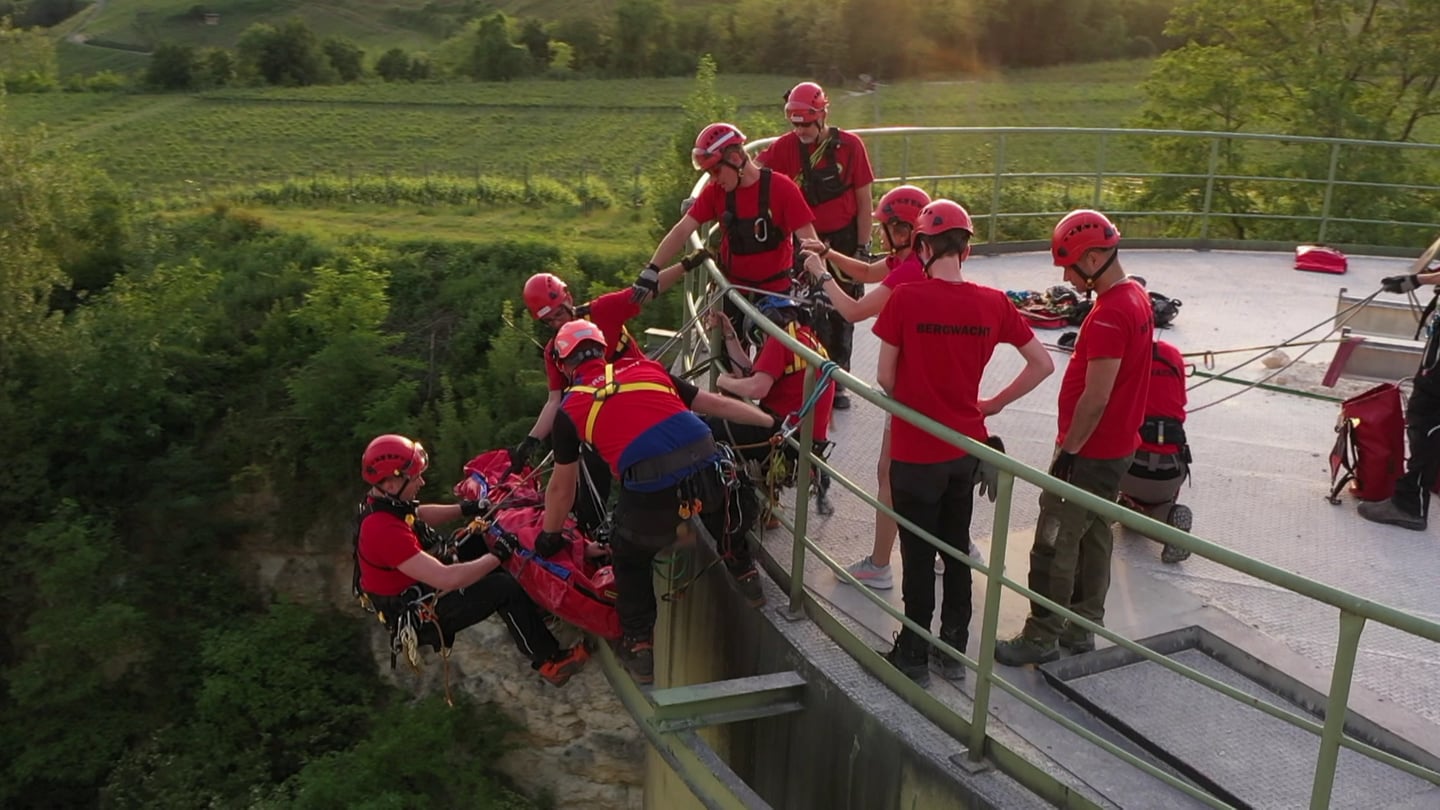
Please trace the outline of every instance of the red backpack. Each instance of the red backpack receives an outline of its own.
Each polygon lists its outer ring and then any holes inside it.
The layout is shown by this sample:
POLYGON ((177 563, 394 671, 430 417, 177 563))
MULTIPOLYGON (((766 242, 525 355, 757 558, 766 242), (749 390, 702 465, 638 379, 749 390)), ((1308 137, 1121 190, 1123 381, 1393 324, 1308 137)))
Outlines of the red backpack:
POLYGON ((1336 427, 1337 438, 1330 455, 1331 489, 1328 499, 1332 504, 1340 503, 1339 494, 1348 484, 1351 492, 1360 500, 1371 501, 1385 500, 1393 495, 1396 481, 1403 471, 1405 425, 1400 390, 1394 383, 1384 383, 1344 401, 1336 427))

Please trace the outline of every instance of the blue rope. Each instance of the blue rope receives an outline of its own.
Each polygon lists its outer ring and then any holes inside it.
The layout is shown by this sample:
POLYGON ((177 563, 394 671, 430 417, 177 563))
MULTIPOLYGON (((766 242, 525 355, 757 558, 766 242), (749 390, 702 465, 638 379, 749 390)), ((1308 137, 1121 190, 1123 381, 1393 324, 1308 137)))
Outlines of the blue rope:
POLYGON ((797 421, 803 419, 816 405, 831 379, 834 372, 840 368, 837 363, 828 359, 822 362, 815 386, 809 397, 795 414, 797 421))

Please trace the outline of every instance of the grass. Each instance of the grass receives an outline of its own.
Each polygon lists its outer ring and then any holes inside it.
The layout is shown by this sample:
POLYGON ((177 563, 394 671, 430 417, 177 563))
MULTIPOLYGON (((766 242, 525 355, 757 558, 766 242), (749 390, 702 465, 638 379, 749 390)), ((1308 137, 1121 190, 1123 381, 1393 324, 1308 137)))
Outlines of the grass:
MULTIPOLYGON (((183 195, 199 197, 238 185, 322 176, 550 176, 572 186, 586 176, 600 177, 619 194, 630 188, 675 136, 682 106, 694 87, 689 79, 530 81, 491 84, 373 85, 283 89, 238 89, 197 95, 13 96, 7 99, 10 117, 19 124, 46 123, 53 141, 92 155, 118 179, 133 184, 141 196, 183 195)), ((908 124, 1116 126, 1140 105, 1139 83, 1147 62, 1122 63, 998 74, 964 82, 908 83, 883 87, 876 95, 836 97, 833 121, 843 127, 908 124)), ((983 169, 993 160, 993 141, 946 140, 912 144, 907 155, 898 141, 877 149, 874 159, 881 174, 910 174, 973 163, 983 169)), ((741 106, 739 118, 753 137, 780 131, 777 101, 794 77, 723 76, 721 90, 741 106)), ((1040 161, 1067 151, 1063 138, 1010 155, 1010 159, 1040 161)), ((1089 152, 1077 164, 1094 165, 1089 152)))

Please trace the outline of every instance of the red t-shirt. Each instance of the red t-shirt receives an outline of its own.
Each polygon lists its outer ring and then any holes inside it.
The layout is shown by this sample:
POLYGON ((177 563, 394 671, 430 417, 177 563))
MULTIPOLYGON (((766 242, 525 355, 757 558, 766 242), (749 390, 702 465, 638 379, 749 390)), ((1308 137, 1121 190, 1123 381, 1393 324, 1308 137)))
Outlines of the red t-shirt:
MULTIPOLYGON (((617 345, 625 334, 625 323, 641 311, 641 307, 632 301, 630 289, 602 294, 589 304, 579 309, 582 315, 597 326, 606 337, 607 358, 613 361, 624 358, 645 359, 645 354, 634 340, 627 340, 624 349, 617 354, 617 345)), ((550 391, 563 390, 568 384, 559 366, 555 361, 552 354, 554 340, 553 336, 544 349, 548 387, 550 391)))
MULTIPOLYGON (((902 285, 893 292, 872 328, 875 336, 899 349, 893 394, 896 400, 969 437, 983 442, 989 437, 978 402, 982 374, 997 345, 1004 343, 1020 347, 1034 339, 1033 331, 1002 291, 972 283, 928 279, 902 285)), ((965 456, 964 450, 934 437, 897 416, 891 426, 891 455, 894 460, 911 463, 936 463, 965 456)))
POLYGON ((363 591, 379 596, 396 596, 418 581, 398 570, 398 566, 422 552, 418 537, 404 519, 393 514, 376 511, 365 517, 360 527, 359 545, 360 559, 360 586, 363 591))
MULTIPOLYGON (((831 233, 852 225, 858 211, 854 189, 873 184, 874 174, 863 140, 848 131, 836 130, 840 134, 833 161, 839 164, 841 178, 847 188, 846 192, 835 198, 813 206, 815 227, 819 233, 831 233)), ((818 144, 806 145, 800 142, 797 134, 793 130, 781 136, 757 156, 758 162, 804 186, 803 161, 809 163, 818 144)), ((828 149, 824 149, 814 168, 823 169, 832 165, 828 149)))
POLYGON ((1075 408, 1085 386, 1088 363, 1093 359, 1120 358, 1121 364, 1108 403, 1094 431, 1078 454, 1093 459, 1121 458, 1134 452, 1139 445, 1139 427, 1143 420, 1150 378, 1151 348, 1153 337, 1153 310, 1147 291, 1131 279, 1126 279, 1098 296, 1093 307, 1080 328, 1073 353, 1063 376, 1059 397, 1058 442, 1063 442, 1073 419, 1075 408))
POLYGON ((903 258, 898 258, 892 255, 885 258, 888 273, 881 282, 882 285, 892 290, 902 284, 925 280, 927 277, 924 271, 923 264, 912 251, 903 258))
MULTIPOLYGON (((1153 345, 1151 364, 1151 375, 1145 411, 1145 417, 1163 417, 1184 423, 1186 416, 1187 394, 1184 373, 1184 359, 1177 347, 1162 340, 1157 340, 1153 345)), ((1179 445, 1174 443, 1156 444, 1142 441, 1139 449, 1164 454, 1179 453, 1179 445)))
MULTIPOLYGON (((774 378, 774 383, 765 397, 761 399, 760 405, 774 414, 784 417, 799 410, 805 401, 803 396, 805 368, 801 359, 779 340, 766 339, 752 369, 758 373, 764 373, 774 378), (798 366, 789 372, 785 370, 793 365, 798 366)), ((815 406, 814 437, 817 441, 827 439, 833 404, 835 385, 833 380, 828 380, 815 406)), ((813 349, 819 346, 818 339, 808 325, 796 329, 795 337, 813 349)))
MULTIPOLYGON (((648 360, 622 362, 614 367, 613 378, 623 386, 628 383, 650 383, 663 385, 667 390, 642 390, 622 391, 607 395, 596 412, 590 437, 585 434, 595 400, 593 393, 574 389, 568 390, 561 402, 561 411, 573 426, 576 440, 589 442, 610 466, 613 474, 618 478, 631 464, 693 441, 699 433, 708 433, 708 426, 692 414, 672 376, 658 363, 648 360), (681 414, 690 416, 686 419, 675 419, 681 414)), ((576 386, 600 387, 605 383, 605 363, 596 360, 583 363, 577 371, 576 386)), ((570 463, 576 459, 578 448, 571 445, 569 428, 562 432, 557 417, 555 447, 556 463, 570 463)))
MULTIPOLYGON (((753 254, 730 255, 729 235, 722 230, 721 263, 729 282, 776 292, 788 292, 790 285, 788 273, 793 263, 792 236, 796 230, 814 221, 814 216, 799 189, 792 180, 778 172, 771 172, 769 209, 773 223, 780 232, 769 237, 777 240, 777 249, 753 254)), ((726 210, 726 192, 715 182, 705 187, 687 214, 701 224, 722 218, 726 210)), ((747 187, 741 186, 736 193, 736 215, 741 219, 755 218, 759 213, 759 198, 761 181, 747 187)))

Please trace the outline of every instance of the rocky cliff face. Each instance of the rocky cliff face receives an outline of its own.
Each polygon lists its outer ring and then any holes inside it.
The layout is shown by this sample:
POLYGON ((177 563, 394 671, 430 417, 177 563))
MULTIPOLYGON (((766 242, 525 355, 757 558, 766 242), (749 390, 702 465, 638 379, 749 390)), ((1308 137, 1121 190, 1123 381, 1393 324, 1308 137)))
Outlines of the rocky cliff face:
MULTIPOLYGON (((450 689, 468 693, 478 700, 495 703, 521 727, 514 740, 519 746, 499 763, 499 769, 530 797, 552 797, 554 810, 641 810, 646 741, 597 667, 588 667, 561 689, 544 682, 516 650, 499 617, 493 617, 460 633, 450 659, 450 689)), ((332 524, 312 527, 295 545, 277 544, 278 527, 261 525, 243 539, 235 559, 265 594, 279 594, 299 602, 332 604, 354 613, 355 621, 368 623, 377 667, 401 689, 415 694, 444 692, 443 660, 426 647, 422 671, 415 674, 403 660, 391 672, 388 634, 378 622, 359 611, 351 595, 351 555, 343 507, 332 524), (339 549, 335 537, 347 538, 339 549)), ((554 631, 564 645, 574 644, 579 633, 561 622, 554 631)), ((258 509, 249 514, 274 514, 258 509)))
MULTIPOLYGON (((598 668, 589 666, 563 687, 556 688, 543 681, 516 650, 500 619, 494 617, 459 634, 450 659, 450 689, 495 704, 521 726, 514 739, 519 747, 502 759, 498 766, 526 795, 552 797, 556 810, 641 810, 646 742, 598 668)), ((421 673, 414 673, 402 659, 391 677, 401 689, 439 693, 445 688, 441 657, 427 649, 421 673)), ((390 673, 388 637, 376 622, 373 641, 376 658, 383 672, 390 673)), ((563 645, 576 642, 578 635, 562 624, 555 630, 563 645)))

